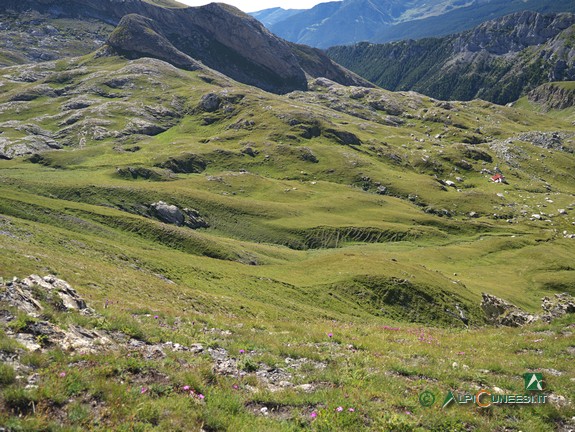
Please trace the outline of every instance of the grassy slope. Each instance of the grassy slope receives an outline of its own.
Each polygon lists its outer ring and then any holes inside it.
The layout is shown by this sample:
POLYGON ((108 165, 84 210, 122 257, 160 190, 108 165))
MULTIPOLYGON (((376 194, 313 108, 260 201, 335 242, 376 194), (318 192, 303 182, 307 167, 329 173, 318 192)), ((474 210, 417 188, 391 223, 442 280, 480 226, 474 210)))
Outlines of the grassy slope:
MULTIPOLYGON (((534 312, 543 296, 575 287, 573 240, 563 239, 562 230, 572 230, 573 215, 555 216, 551 222, 529 220, 530 213, 568 208, 574 202, 573 155, 519 142, 511 168, 486 143, 472 147, 493 156, 493 163, 472 160, 462 142, 473 135, 503 139, 528 130, 573 131, 570 121, 480 102, 456 103, 446 110, 425 97, 379 91, 358 98, 354 89, 337 88, 281 97, 242 86, 204 71, 191 73, 152 65, 148 74, 131 76, 123 90, 109 86, 110 79, 129 75, 122 59, 84 59, 58 62, 51 74, 71 73, 64 84, 47 77, 46 83, 54 88, 68 87, 95 101, 82 115, 108 121, 107 130, 123 130, 143 105, 182 110, 174 126, 159 135, 90 139, 78 146, 81 128, 68 130, 69 147, 45 154, 41 165, 21 159, 0 162, 0 276, 54 273, 68 281, 105 316, 109 326, 136 328, 136 333, 151 341, 201 342, 236 352, 241 348, 254 349, 253 359, 281 366, 286 355, 327 361, 326 371, 309 371, 305 382, 324 383, 321 390, 310 394, 293 391, 251 393, 246 387, 254 378, 239 380, 240 392, 230 389, 235 380, 212 375, 207 357, 187 358, 186 369, 179 368, 176 354, 163 361, 142 362, 140 369, 166 372, 173 392, 139 397, 138 379, 127 378, 129 392, 119 382, 128 361, 119 354, 101 354, 85 359, 97 361, 80 375, 71 375, 68 388, 56 376, 68 363, 67 357, 47 354, 37 359, 46 386, 31 394, 41 407, 37 415, 8 421, 21 425, 47 425, 56 415, 72 427, 141 429, 224 430, 300 430, 415 429, 458 430, 460 423, 484 431, 510 425, 525 430, 550 430, 557 421, 573 416, 573 408, 501 408, 485 411, 476 419, 473 409, 427 410, 419 406, 416 395, 427 387, 442 395, 447 389, 470 390, 476 385, 497 386, 511 391, 522 392, 521 374, 527 369, 554 368, 564 373, 559 377, 549 376, 549 389, 560 395, 574 394, 567 319, 550 328, 557 339, 528 330, 485 329, 461 330, 461 323, 443 311, 458 303, 468 310, 473 327, 483 324, 478 307, 481 291, 496 294, 534 312), (166 225, 144 216, 146 205, 159 200, 198 210, 211 227, 195 231, 166 225), (154 165, 187 154, 199 155, 209 162, 201 174, 169 174, 154 165), (403 126, 389 126, 388 113, 365 108, 373 96, 401 106, 403 126), (128 180, 115 173, 120 167, 143 167, 156 170, 164 181, 128 180), (222 95, 226 106, 211 114, 197 108, 202 95, 214 91, 222 95), (194 405, 176 389, 191 381, 207 395, 205 403, 194 405), (509 185, 494 185, 479 170, 499 165, 510 179, 509 185), (253 408, 264 405, 289 411, 288 419, 253 415, 253 408), (330 130, 350 131, 362 140, 362 145, 341 145, 330 130), (159 315, 167 322, 183 317, 178 331, 161 328, 141 311, 159 315), (89 407, 101 394, 106 415, 96 423, 89 407), (442 188, 435 179, 465 178, 459 189, 442 188), (198 325, 232 330, 230 337, 202 333, 198 325), (302 128, 319 124, 322 134, 312 139, 301 138, 302 128), (545 355, 515 353, 530 347, 536 337, 545 355), (336 414, 337 405, 357 407, 356 413, 336 414), (465 157, 474 168, 466 171, 455 164, 465 157), (388 195, 376 195, 377 182, 388 187, 388 195), (440 217, 432 212, 446 209, 453 217, 440 217), (319 162, 301 159, 310 150, 319 162), (113 301, 111 310, 102 309, 105 298, 113 301), (309 413, 316 408, 319 418, 310 423, 309 413), (252 157, 242 152, 247 146, 258 152, 252 157), (466 216, 471 210, 481 214, 477 220, 466 216), (452 368, 453 360, 470 368, 452 368), (422 327, 407 321, 448 328, 422 327), (383 325, 398 326, 402 330, 386 330, 383 325), (117 364, 115 373, 103 364, 117 364), (121 151, 138 145, 140 151, 121 151)), ((74 96, 42 97, 0 113, 0 121, 17 120, 57 132, 70 113, 60 108, 74 96)), ((5 69, 3 101, 40 83, 16 83, 6 77, 20 70, 5 69)), ((23 131, 3 125, 3 136, 16 139, 23 131)), ((56 315, 59 320, 76 320, 80 317, 56 315)))

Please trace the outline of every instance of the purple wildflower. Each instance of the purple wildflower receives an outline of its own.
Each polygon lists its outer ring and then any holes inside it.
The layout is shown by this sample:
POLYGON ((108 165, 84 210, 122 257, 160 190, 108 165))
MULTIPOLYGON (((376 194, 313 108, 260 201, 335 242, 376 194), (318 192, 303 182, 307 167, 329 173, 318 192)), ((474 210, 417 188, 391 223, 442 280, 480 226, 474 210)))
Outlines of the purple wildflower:
POLYGON ((245 352, 245 350, 244 349, 240 349, 239 352, 240 354, 244 354, 245 352))
POLYGON ((310 415, 311 418, 314 419, 317 417, 317 414, 314 410, 310 415))
POLYGON ((333 335, 330 331, 330 333, 328 333, 328 337, 331 338, 333 337, 333 335))

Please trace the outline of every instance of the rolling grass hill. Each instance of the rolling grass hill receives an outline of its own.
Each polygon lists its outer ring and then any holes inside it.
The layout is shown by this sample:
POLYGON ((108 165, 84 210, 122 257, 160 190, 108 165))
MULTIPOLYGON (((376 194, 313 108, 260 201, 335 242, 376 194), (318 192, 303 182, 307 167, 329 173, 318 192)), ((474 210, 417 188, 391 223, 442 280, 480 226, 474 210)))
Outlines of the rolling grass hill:
POLYGON ((567 237, 575 231, 575 130, 570 117, 482 102, 441 102, 422 95, 339 85, 322 78, 309 82, 310 91, 275 95, 234 81, 209 69, 183 71, 159 60, 90 56, 2 69, 0 83, 0 275, 6 281, 34 273, 54 275, 69 282, 99 314, 92 317, 51 307, 46 299, 43 319, 69 329, 77 325, 132 338, 147 346, 169 342, 204 345, 203 353, 171 351, 149 357, 129 347, 73 355, 47 345, 41 352, 25 353, 7 334, 34 324, 29 317, 0 302, 1 317, 13 316, 0 333, 0 355, 19 355, 18 365, 39 375, 29 388, 8 363, 0 368, 1 422, 11 430, 464 430, 552 430, 568 425, 574 414, 573 317, 519 329, 489 328, 479 307, 482 291, 499 296, 533 313, 539 310, 541 297, 565 291, 575 295, 575 239, 567 237), (463 406, 441 411, 439 404, 449 389, 461 392, 496 386, 514 394, 523 394, 523 372, 544 371, 550 403, 539 407, 499 406, 484 410, 463 406), (165 223, 151 208, 159 201, 193 211, 209 225, 197 229, 165 223), (422 407, 417 397, 423 390, 433 391, 439 401, 431 408, 422 407), (496 185, 489 178, 500 169, 509 183, 496 185), (462 309, 469 327, 454 312, 462 309), (190 395, 187 385, 206 398, 190 395))

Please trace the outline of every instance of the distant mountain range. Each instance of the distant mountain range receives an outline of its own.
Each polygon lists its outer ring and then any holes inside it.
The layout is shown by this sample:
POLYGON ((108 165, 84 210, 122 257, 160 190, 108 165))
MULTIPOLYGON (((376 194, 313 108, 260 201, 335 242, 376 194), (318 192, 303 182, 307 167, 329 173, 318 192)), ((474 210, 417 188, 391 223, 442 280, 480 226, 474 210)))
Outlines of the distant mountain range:
POLYGON ((552 14, 545 15, 533 12, 520 12, 487 22, 469 31, 440 38, 432 38, 380 44, 362 43, 352 46, 341 46, 328 49, 327 53, 332 59, 378 85, 389 90, 413 90, 442 100, 469 100, 478 98, 502 104, 514 101, 539 85, 553 81, 575 80, 575 15, 570 13, 552 14))
POLYGON ((286 10, 279 8, 268 9, 251 14, 275 34, 289 41, 321 48, 358 43, 364 41, 380 43, 408 39, 441 36, 470 29, 486 21, 516 12, 529 10, 542 13, 575 12, 575 1, 571 0, 346 0, 322 3, 308 10, 286 10))
POLYGON ((305 11, 305 9, 288 9, 288 10, 278 7, 263 10, 249 14, 267 26, 269 26, 281 21, 301 12, 305 11))

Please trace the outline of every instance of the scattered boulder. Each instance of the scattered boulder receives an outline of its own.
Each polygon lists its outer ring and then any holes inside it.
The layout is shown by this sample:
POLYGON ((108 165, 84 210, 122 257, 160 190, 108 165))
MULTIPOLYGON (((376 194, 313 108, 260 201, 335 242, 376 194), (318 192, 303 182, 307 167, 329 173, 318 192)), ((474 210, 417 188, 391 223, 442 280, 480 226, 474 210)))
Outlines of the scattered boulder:
POLYGON ((259 151, 248 145, 249 146, 244 147, 241 151, 242 154, 252 157, 252 158, 257 156, 256 155, 260 152, 259 151))
POLYGON ((458 167, 467 171, 469 171, 473 169, 473 165, 470 164, 470 163, 463 159, 460 160, 455 162, 454 161, 454 165, 458 167))
POLYGON ((202 96, 200 103, 200 108, 207 112, 214 112, 221 106, 222 100, 217 94, 213 93, 209 93, 202 96))
POLYGON ((205 228, 209 227, 209 224, 202 218, 197 210, 193 209, 183 208, 183 212, 186 217, 185 221, 185 225, 192 229, 205 228))
POLYGON ((469 146, 465 146, 465 148, 463 152, 463 155, 467 158, 474 159, 472 160, 479 161, 479 160, 484 161, 490 163, 493 161, 492 157, 486 152, 477 148, 476 148, 469 146))
POLYGON ((170 205, 162 201, 150 204, 150 210, 153 216, 165 223, 172 224, 179 226, 183 225, 185 220, 184 215, 178 207, 174 205, 170 205))
POLYGON ((319 161, 317 157, 310 148, 307 147, 303 147, 299 149, 300 154, 299 155, 299 159, 300 159, 304 161, 314 163, 318 163, 319 161))
POLYGON ((354 134, 350 132, 333 129, 326 129, 324 135, 329 138, 333 138, 341 144, 346 145, 361 145, 361 140, 354 134))
POLYGON ((383 186, 378 186, 376 190, 376 193, 380 195, 385 195, 387 192, 387 187, 383 186))
POLYGON ((208 227, 209 225, 200 215, 196 210, 192 209, 184 208, 182 212, 176 205, 170 205, 162 201, 150 204, 150 214, 154 217, 165 223, 181 226, 186 226, 193 229, 204 228, 208 227))
POLYGON ((116 174, 123 178, 128 179, 136 179, 141 178, 149 180, 159 181, 164 179, 164 176, 157 172, 153 170, 147 168, 141 167, 127 167, 123 168, 116 168, 116 174))
POLYGON ((394 99, 392 97, 385 94, 383 94, 377 99, 373 99, 368 102, 369 106, 376 110, 380 111, 384 111, 388 114, 394 116, 398 116, 403 114, 403 109, 399 103, 394 99))
POLYGON ((199 173, 203 172, 206 168, 207 164, 206 160, 202 157, 198 155, 194 154, 186 154, 176 157, 171 157, 166 161, 156 164, 156 166, 168 169, 175 173, 181 173, 185 174, 194 173, 199 173))
POLYGON ((302 138, 309 139, 315 138, 320 136, 322 131, 321 126, 318 122, 312 122, 308 124, 299 124, 297 128, 301 130, 300 135, 302 138))
POLYGON ((140 134, 150 136, 154 136, 159 134, 167 130, 168 128, 151 122, 140 118, 133 118, 128 123, 123 131, 125 135, 140 134))

